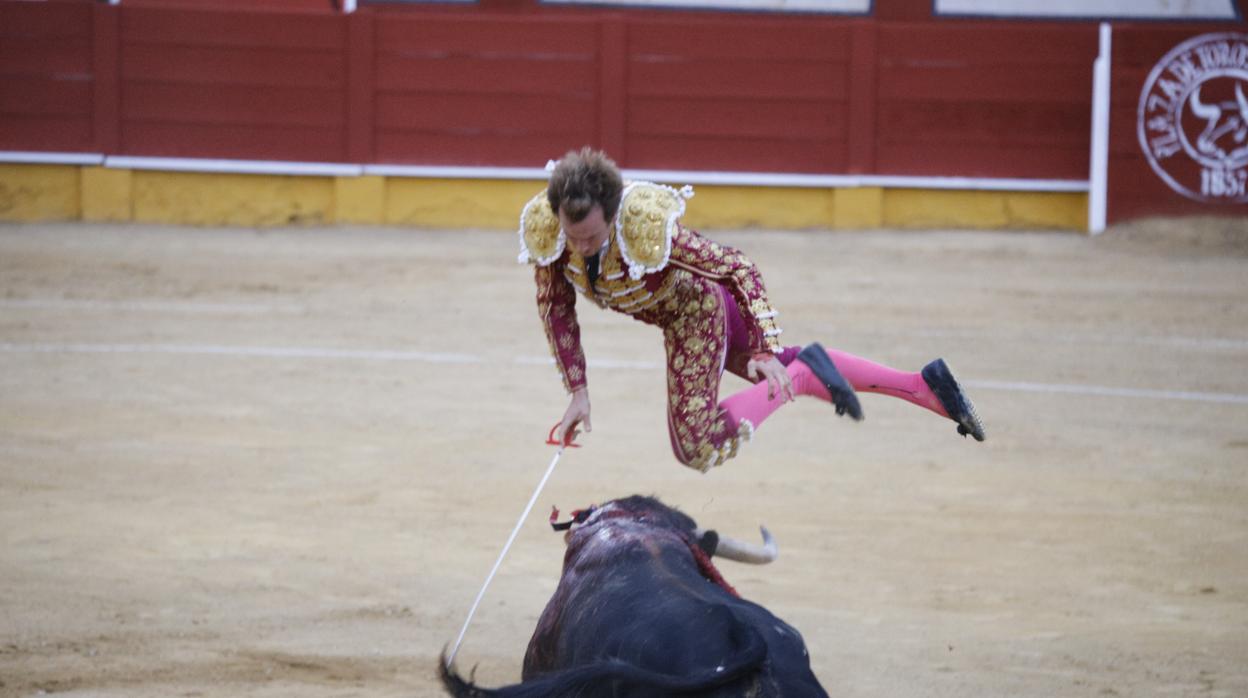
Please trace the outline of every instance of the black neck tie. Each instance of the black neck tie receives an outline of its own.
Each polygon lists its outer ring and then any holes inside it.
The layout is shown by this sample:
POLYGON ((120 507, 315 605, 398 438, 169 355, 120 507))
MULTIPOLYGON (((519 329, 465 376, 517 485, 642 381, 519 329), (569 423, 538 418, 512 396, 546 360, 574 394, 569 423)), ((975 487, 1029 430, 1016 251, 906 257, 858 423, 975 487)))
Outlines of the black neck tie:
POLYGON ((586 272, 589 282, 590 290, 596 294, 596 282, 599 275, 599 253, 593 255, 585 258, 586 268, 586 272))

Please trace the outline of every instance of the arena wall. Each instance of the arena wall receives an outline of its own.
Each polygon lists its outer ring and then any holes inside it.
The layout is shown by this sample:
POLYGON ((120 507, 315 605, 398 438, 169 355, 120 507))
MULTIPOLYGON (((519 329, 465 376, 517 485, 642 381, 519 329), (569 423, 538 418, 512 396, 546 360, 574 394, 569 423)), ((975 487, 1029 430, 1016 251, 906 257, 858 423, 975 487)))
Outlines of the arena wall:
MULTIPOLYGON (((688 221, 701 226, 803 228, 912 227, 1087 227, 1092 63, 1098 52, 1097 23, 936 17, 928 0, 878 0, 869 15, 579 8, 522 0, 489 0, 460 4, 367 3, 350 15, 313 1, 124 0, 120 6, 76 0, 0 1, 0 159, 0 220, 84 219, 251 225, 348 222, 457 227, 512 227, 518 206, 541 187, 545 160, 584 143, 607 149, 630 174, 699 187, 688 221)), ((1142 174, 1132 106, 1150 66, 1181 38, 1228 28, 1227 22, 1115 23, 1123 72, 1114 74, 1110 219, 1201 208, 1173 202, 1142 174)))

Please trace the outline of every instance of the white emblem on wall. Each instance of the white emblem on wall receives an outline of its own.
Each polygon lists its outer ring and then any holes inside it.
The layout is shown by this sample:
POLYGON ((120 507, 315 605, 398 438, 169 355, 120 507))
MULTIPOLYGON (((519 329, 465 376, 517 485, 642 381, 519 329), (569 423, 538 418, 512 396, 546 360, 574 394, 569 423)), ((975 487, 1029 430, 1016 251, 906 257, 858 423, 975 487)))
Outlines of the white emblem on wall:
POLYGON ((1142 89, 1138 108, 1137 131, 1140 146, 1153 170, 1175 191, 1190 199, 1213 203, 1248 203, 1248 35, 1231 33, 1201 35, 1176 46, 1159 61, 1148 76, 1142 89))

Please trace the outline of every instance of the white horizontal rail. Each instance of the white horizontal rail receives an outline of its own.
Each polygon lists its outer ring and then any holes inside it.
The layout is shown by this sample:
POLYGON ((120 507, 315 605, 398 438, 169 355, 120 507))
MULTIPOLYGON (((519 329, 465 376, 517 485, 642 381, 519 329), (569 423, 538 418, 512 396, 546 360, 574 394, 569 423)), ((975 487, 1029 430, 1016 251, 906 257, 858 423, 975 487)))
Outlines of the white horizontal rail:
POLYGON ((106 167, 146 170, 179 171, 189 172, 327 176, 360 176, 363 166, 354 164, 281 161, 146 157, 120 156, 107 156, 104 163, 106 167))
MULTIPOLYGON (((343 163, 124 156, 108 156, 80 153, 45 153, 0 151, 0 162, 56 163, 61 164, 102 164, 107 167, 143 170, 220 173, 355 177, 363 175, 422 178, 521 180, 545 181, 550 175, 544 168, 392 165, 364 165, 343 163)), ((788 173, 624 169, 626 178, 677 184, 772 187, 835 188, 871 187, 962 190, 1089 192, 1089 180, 951 177, 891 175, 833 175, 788 173)))
POLYGON ((26 151, 0 151, 0 162, 34 164, 100 165, 104 162, 105 155, 96 153, 48 152, 26 151))
POLYGON ((544 168, 449 166, 383 165, 363 165, 364 175, 424 178, 438 178, 546 180, 550 175, 544 168))
POLYGON ((625 170, 624 174, 630 178, 684 184, 833 188, 860 187, 996 190, 1037 191, 1088 191, 1088 180, 1026 179, 1018 178, 984 178, 894 175, 822 175, 773 173, 625 170))
MULTIPOLYGON (((890 175, 828 175, 784 173, 624 169, 623 174, 630 179, 683 184, 824 188, 865 187, 957 189, 981 190, 1085 192, 1089 190, 1088 180, 946 177, 890 175)), ((364 174, 402 177, 547 180, 550 173, 542 168, 379 165, 364 165, 364 174)))

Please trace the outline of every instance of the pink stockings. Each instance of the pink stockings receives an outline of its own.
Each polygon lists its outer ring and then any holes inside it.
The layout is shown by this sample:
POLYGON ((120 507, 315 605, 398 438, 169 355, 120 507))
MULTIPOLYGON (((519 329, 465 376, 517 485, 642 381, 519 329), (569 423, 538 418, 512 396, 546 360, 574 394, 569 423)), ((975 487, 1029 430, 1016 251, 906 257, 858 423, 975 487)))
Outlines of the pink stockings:
POLYGON ((827 353, 839 371, 857 392, 869 392, 880 393, 903 399, 930 410, 942 416, 948 417, 939 400, 929 387, 920 372, 909 373, 896 370, 854 355, 839 351, 828 349, 827 353))
MULTIPOLYGON (((874 392, 901 398, 946 417, 946 412, 919 372, 908 373, 896 370, 844 352, 827 350, 828 355, 840 373, 857 392, 874 392)), ((733 424, 746 419, 756 428, 784 403, 779 393, 772 399, 768 399, 768 384, 764 381, 739 391, 719 403, 733 424)), ((831 401, 827 390, 806 364, 796 359, 799 348, 790 347, 777 357, 785 364, 797 395, 813 396, 825 401, 831 401)))

